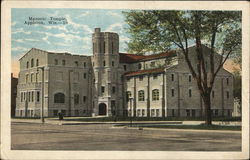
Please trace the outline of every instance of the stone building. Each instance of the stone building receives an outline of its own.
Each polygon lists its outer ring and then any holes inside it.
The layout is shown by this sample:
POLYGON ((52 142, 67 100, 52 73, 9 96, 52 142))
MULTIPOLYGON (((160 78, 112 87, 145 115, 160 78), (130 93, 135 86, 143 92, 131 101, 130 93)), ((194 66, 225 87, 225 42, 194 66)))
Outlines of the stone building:
MULTIPOLYGON (((42 112, 47 117, 55 116, 60 112, 67 116, 135 116, 142 117, 191 116, 195 117, 204 115, 204 105, 197 89, 196 83, 193 79, 182 55, 178 50, 164 53, 149 55, 138 55, 123 53, 119 53, 119 38, 118 34, 109 32, 101 32, 100 28, 96 28, 92 36, 93 56, 74 55, 69 53, 53 53, 33 48, 20 59, 20 69, 17 96, 16 116, 29 117, 39 117, 42 112)), ((233 108, 233 75, 222 68, 218 73, 211 96, 213 116, 231 116, 233 108)), ((190 47, 189 51, 192 63, 195 61, 194 55, 195 51, 195 47, 190 47)), ((203 46, 206 60, 209 48, 203 46)), ((219 55, 215 55, 215 60, 219 60, 219 55)), ((205 62, 208 68, 209 63, 205 62)))

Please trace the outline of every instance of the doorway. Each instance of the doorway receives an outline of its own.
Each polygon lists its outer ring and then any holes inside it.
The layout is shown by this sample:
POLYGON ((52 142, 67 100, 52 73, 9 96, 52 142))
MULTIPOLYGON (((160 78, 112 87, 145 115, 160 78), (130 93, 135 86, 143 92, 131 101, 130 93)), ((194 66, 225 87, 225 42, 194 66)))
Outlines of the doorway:
POLYGON ((107 109, 105 108, 107 108, 105 103, 101 103, 100 105, 99 103, 99 115, 106 115, 107 111, 107 109))

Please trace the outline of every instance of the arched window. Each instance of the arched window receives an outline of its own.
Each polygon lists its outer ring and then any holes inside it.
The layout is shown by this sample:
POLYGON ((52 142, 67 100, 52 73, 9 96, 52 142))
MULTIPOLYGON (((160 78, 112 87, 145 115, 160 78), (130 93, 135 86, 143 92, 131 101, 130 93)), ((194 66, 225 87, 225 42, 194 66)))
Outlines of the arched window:
POLYGON ((34 59, 31 59, 31 67, 35 66, 34 65, 34 59))
POLYGON ((29 62, 27 60, 26 67, 27 68, 29 68, 29 62))
POLYGON ((159 89, 156 89, 152 90, 152 100, 154 101, 159 100, 159 89))
POLYGON ((144 92, 145 91, 142 90, 138 91, 138 101, 144 101, 144 92))
POLYGON ((65 95, 62 93, 56 93, 54 96, 54 103, 64 103, 65 101, 65 95))
POLYGON ((39 66, 39 59, 37 59, 36 62, 36 66, 39 66))
POLYGON ((79 104, 79 94, 74 94, 74 104, 79 104))

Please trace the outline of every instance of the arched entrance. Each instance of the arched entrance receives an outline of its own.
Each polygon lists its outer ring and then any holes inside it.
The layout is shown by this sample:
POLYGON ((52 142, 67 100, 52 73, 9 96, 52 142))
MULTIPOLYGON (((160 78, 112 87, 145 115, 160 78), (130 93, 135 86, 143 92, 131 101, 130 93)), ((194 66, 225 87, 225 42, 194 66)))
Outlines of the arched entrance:
POLYGON ((99 103, 99 115, 106 115, 107 111, 107 108, 105 103, 101 103, 100 105, 99 103))

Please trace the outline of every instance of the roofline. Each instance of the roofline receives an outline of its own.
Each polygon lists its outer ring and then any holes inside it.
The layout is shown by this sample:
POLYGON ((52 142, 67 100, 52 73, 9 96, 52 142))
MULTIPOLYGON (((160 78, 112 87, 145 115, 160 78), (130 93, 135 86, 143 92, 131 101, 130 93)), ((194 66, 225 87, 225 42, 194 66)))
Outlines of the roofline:
POLYGON ((132 77, 142 75, 148 75, 156 73, 164 73, 165 71, 165 67, 160 67, 162 68, 156 68, 152 69, 135 71, 124 73, 124 76, 128 77, 132 77), (150 72, 138 73, 134 75, 127 75, 125 74, 130 74, 134 72, 145 71, 155 70, 156 69, 161 69, 163 70, 150 72))

